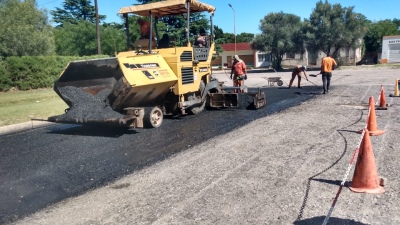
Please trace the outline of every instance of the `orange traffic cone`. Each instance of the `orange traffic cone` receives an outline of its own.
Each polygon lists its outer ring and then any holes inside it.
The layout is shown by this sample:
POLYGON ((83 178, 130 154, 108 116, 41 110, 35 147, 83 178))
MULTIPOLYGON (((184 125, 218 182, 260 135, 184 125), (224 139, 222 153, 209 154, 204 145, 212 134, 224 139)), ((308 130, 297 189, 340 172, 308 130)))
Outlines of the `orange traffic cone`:
POLYGON ((378 176, 375 160, 374 154, 372 148, 368 130, 365 128, 365 133, 362 141, 360 147, 357 161, 353 177, 351 184, 349 188, 354 192, 363 193, 383 193, 385 192, 384 188, 380 184, 380 179, 378 176))
POLYGON ((400 97, 399 92, 399 84, 400 84, 398 79, 396 79, 396 82, 394 94, 391 94, 388 96, 393 97, 400 97))
MULTIPOLYGON (((372 95, 369 99, 369 109, 370 109, 368 122, 367 127, 370 136, 377 136, 385 133, 385 131, 383 130, 378 130, 377 127, 375 110, 374 99, 372 95)), ((357 132, 362 134, 362 130, 361 130, 357 132)))
POLYGON ((381 85, 381 90, 379 100, 379 105, 375 108, 378 110, 387 110, 387 105, 384 93, 383 85, 381 85))

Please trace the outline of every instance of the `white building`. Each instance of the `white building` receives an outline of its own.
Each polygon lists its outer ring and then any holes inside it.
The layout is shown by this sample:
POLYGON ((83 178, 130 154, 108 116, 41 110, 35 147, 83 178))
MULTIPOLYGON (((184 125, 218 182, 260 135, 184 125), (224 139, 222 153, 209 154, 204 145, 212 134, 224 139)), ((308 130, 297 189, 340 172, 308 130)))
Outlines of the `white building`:
POLYGON ((382 48, 381 63, 399 63, 400 61, 400 35, 396 35, 398 36, 384 36, 383 39, 382 44, 382 48))

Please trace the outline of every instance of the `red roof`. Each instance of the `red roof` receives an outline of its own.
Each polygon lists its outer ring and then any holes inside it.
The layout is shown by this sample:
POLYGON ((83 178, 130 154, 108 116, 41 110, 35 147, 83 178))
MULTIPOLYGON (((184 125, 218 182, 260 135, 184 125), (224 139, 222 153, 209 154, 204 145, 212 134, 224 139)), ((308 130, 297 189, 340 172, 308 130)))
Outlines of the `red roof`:
MULTIPOLYGON (((236 43, 236 49, 237 51, 246 50, 252 50, 250 43, 236 43)), ((234 51, 235 49, 235 43, 228 43, 226 44, 220 44, 221 48, 225 51, 234 51)))

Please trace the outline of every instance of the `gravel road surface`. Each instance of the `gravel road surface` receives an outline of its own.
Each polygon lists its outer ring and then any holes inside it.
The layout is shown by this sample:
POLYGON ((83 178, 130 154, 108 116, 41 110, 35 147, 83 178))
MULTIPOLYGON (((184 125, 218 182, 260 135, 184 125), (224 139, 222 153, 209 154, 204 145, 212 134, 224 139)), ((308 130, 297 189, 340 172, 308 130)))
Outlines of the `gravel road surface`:
MULTIPOLYGON (((356 69, 336 70, 333 74, 330 94, 322 95, 320 77, 310 78, 311 82, 303 81, 303 89, 286 89, 276 86, 269 86, 265 77, 281 77, 286 84, 290 79, 290 73, 250 73, 246 82, 249 87, 263 87, 269 99, 280 97, 279 101, 271 101, 266 108, 259 111, 232 112, 233 117, 227 112, 204 112, 201 121, 209 120, 207 124, 197 123, 195 117, 188 119, 190 126, 163 132, 163 126, 145 142, 152 143, 157 133, 164 140, 172 139, 179 151, 153 163, 130 172, 120 173, 117 179, 110 179, 101 185, 70 197, 58 199, 28 214, 9 220, 3 218, 4 223, 24 225, 65 224, 217 224, 225 225, 246 224, 322 224, 349 166, 352 155, 361 137, 356 132, 364 127, 368 111, 366 106, 371 95, 378 101, 381 85, 384 85, 387 102, 391 105, 387 110, 376 110, 377 128, 387 131, 382 135, 370 138, 374 152, 379 175, 386 178, 384 194, 366 194, 354 193, 346 187, 342 189, 328 224, 400 224, 400 194, 399 161, 400 98, 387 97, 394 92, 395 80, 400 78, 400 69, 360 67, 356 69), (207 135, 207 129, 200 129, 196 126, 226 127, 220 135, 207 135), (225 125, 213 120, 213 114, 221 114, 228 119, 225 125), (186 144, 185 148, 176 145, 180 140, 186 144), (184 139, 195 140, 191 145, 184 139), (181 129, 192 130, 181 133, 181 129)), ((10 179, 12 169, 19 171, 18 165, 0 159, 0 180, 10 179)), ((90 147, 89 151, 106 146, 113 148, 114 153, 121 148, 121 153, 115 156, 123 158, 124 153, 130 157, 136 156, 129 152, 129 144, 109 146, 99 140, 98 144, 90 147)), ((18 180, 13 183, 0 183, 0 194, 2 198, 22 190, 8 190, 23 180, 18 180)), ((33 172, 45 177, 48 168, 38 165, 33 172)), ((68 182, 69 177, 53 178, 46 182, 68 182)), ((55 136, 50 132, 48 136, 61 143, 66 135, 55 136)), ((230 82, 225 73, 214 73, 222 81, 230 82)), ((9 157, 12 151, 1 148, 0 155, 9 157)), ((37 156, 24 152, 25 160, 35 160, 37 156)), ((1 144, 5 144, 10 136, 0 136, 1 144)), ((58 161, 60 167, 74 168, 62 161, 58 161)), ((83 142, 100 137, 83 136, 83 142)), ((173 127, 176 121, 167 121, 166 127, 173 127)), ((353 174, 353 166, 346 181, 351 181, 353 174)), ((161 144, 154 146, 149 145, 151 149, 164 148, 161 144)), ((97 166, 107 168, 106 159, 97 166)), ((133 133, 119 136, 120 141, 133 133)), ((46 186, 43 187, 41 195, 46 196, 46 186)), ((50 145, 56 149, 57 142, 50 145)), ((140 144, 141 148, 146 148, 145 144, 140 144)), ((75 172, 84 169, 77 167, 75 172)), ((136 143, 131 143, 133 150, 136 143)), ((41 185, 33 182, 32 186, 41 185)))

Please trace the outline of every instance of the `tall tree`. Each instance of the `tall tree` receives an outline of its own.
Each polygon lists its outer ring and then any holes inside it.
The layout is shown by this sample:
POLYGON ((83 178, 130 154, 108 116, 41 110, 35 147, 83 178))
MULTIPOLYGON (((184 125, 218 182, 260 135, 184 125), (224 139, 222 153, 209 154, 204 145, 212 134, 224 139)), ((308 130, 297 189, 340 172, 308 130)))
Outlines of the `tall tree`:
POLYGON ((382 45, 382 40, 383 36, 397 35, 400 34, 400 21, 396 23, 396 19, 392 20, 383 20, 376 22, 370 23, 368 27, 368 30, 364 38, 365 45, 366 51, 371 52, 373 52, 381 49, 382 45))
POLYGON ((20 0, 8 0, 0 2, 0 56, 4 57, 11 56, 18 56, 49 55, 54 53, 54 37, 52 32, 52 28, 49 24, 46 11, 37 9, 36 0, 26 0, 21 2, 20 0))
POLYGON ((271 13, 266 16, 261 20, 260 29, 262 32, 261 34, 257 34, 254 39, 251 43, 253 49, 266 52, 271 52, 272 60, 273 67, 277 69, 282 69, 282 60, 285 53, 299 53, 303 51, 302 23, 300 17, 293 14, 289 14, 281 12, 277 13, 271 13))
MULTIPOLYGON (((158 21, 165 24, 165 30, 160 30, 159 36, 162 36, 163 32, 168 32, 169 36, 174 43, 178 46, 186 45, 187 40, 186 35, 186 25, 187 19, 182 15, 175 16, 166 16, 158 19, 158 21)), ((207 19, 205 14, 201 13, 191 13, 189 19, 190 21, 189 36, 191 36, 190 41, 192 44, 194 41, 194 36, 198 34, 201 28, 204 28, 206 31, 210 29, 209 20, 207 19)), ((153 2, 163 1, 161 0, 137 0, 138 3, 145 4, 153 2)))
POLYGON ((242 32, 244 33, 239 33, 241 34, 237 35, 236 40, 237 43, 241 43, 245 42, 250 43, 254 38, 254 34, 250 33, 242 32))
POLYGON ((214 32, 215 38, 216 40, 222 38, 223 38, 224 34, 223 30, 217 26, 215 24, 214 26, 214 32))
MULTIPOLYGON (((76 24, 82 21, 88 21, 95 24, 96 18, 95 11, 95 7, 92 5, 90 0, 65 0, 63 4, 63 9, 56 7, 56 10, 53 10, 49 13, 52 15, 54 22, 58 23, 60 27, 61 26, 66 23, 76 24)), ((99 15, 99 21, 101 22, 106 19, 106 15, 99 15)))
POLYGON ((233 33, 223 33, 223 35, 219 37, 219 38, 215 40, 216 43, 221 44, 230 43, 234 43, 235 41, 235 37, 233 33))
POLYGON ((354 7, 343 7, 339 4, 332 5, 326 0, 324 2, 320 1, 316 3, 316 7, 310 16, 310 20, 306 20, 307 42, 307 48, 312 51, 318 51, 320 50, 328 54, 328 53, 336 57, 340 49, 347 47, 361 47, 363 37, 366 32, 366 18, 361 14, 353 12, 354 7))
POLYGON ((116 53, 127 50, 126 47, 126 35, 124 29, 120 28, 119 25, 115 24, 116 25, 106 26, 104 25, 100 27, 101 32, 102 36, 101 49, 102 47, 102 54, 113 55, 116 53))
MULTIPOLYGON (((187 44, 186 28, 187 24, 187 19, 182 15, 175 16, 167 16, 159 18, 159 22, 165 23, 165 31, 160 32, 167 32, 174 41, 177 46, 182 46, 187 44)), ((194 41, 194 38, 200 31, 203 27, 207 32, 210 28, 209 21, 203 13, 191 13, 189 18, 190 24, 189 31, 190 41, 193 45, 194 41)))
MULTIPOLYGON (((77 56, 94 55, 97 53, 96 35, 96 26, 88 21, 83 21, 76 24, 65 23, 63 27, 59 27, 55 29, 56 46, 56 50, 58 55, 73 55, 77 56)), ((126 38, 123 29, 121 29, 120 25, 107 24, 101 26, 100 29, 104 37, 101 46, 103 54, 114 55, 114 53, 126 50, 126 38)))

